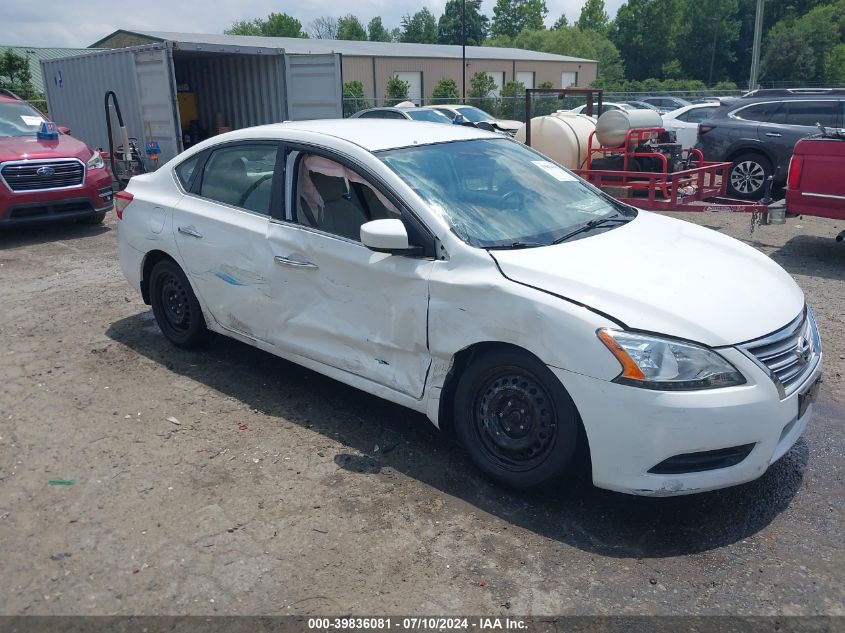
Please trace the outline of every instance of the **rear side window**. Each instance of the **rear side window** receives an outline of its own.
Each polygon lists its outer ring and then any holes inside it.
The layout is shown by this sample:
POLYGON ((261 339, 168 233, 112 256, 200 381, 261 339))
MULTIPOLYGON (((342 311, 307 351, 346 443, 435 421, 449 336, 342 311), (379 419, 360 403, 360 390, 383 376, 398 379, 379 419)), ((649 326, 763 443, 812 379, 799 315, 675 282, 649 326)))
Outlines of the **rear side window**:
POLYGON ((785 102, 781 108, 772 119, 771 122, 798 126, 815 127, 817 123, 830 127, 837 125, 837 101, 797 101, 785 102))
POLYGON ((278 148, 275 144, 238 144, 224 147, 213 151, 204 168, 199 195, 205 198, 265 215, 270 215, 272 184, 278 148))
POLYGON ((192 177, 199 162, 202 153, 200 152, 183 162, 175 168, 175 172, 178 179, 183 188, 187 191, 189 190, 192 177))
POLYGON ((769 122, 781 106, 781 102, 771 102, 767 103, 760 103, 742 108, 734 112, 734 117, 744 120, 762 122, 769 122))
POLYGON ((686 122, 695 123, 699 123, 707 119, 716 108, 717 107, 711 108, 698 108, 690 110, 679 116, 678 119, 686 122))

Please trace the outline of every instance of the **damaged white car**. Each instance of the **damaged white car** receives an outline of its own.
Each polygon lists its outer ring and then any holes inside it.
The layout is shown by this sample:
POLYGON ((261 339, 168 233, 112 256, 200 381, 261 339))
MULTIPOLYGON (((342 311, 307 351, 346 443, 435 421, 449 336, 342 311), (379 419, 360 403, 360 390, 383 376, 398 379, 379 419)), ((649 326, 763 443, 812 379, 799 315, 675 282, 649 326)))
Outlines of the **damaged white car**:
POLYGON ((436 425, 453 431, 476 465, 489 476, 514 488, 563 484, 579 450, 588 454, 595 486, 642 495, 686 494, 755 480, 793 445, 809 421, 821 371, 821 347, 814 319, 793 279, 765 255, 715 231, 620 204, 533 150, 501 136, 455 125, 357 120, 296 122, 239 130, 202 142, 150 174, 135 177, 117 197, 120 260, 125 276, 151 306, 161 330, 176 346, 195 346, 211 329, 427 415, 436 425))

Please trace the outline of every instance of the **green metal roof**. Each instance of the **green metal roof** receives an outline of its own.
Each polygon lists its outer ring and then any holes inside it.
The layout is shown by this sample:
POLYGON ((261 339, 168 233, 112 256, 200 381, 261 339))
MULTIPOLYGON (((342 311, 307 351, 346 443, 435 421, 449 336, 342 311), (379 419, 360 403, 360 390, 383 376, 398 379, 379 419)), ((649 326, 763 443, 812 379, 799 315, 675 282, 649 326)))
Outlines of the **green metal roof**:
POLYGON ((42 94, 45 93, 40 62, 44 60, 54 59, 86 54, 97 52, 99 49, 83 48, 57 48, 10 46, 0 44, 0 54, 4 53, 7 49, 11 49, 17 55, 28 58, 32 79, 32 83, 35 90, 42 94))

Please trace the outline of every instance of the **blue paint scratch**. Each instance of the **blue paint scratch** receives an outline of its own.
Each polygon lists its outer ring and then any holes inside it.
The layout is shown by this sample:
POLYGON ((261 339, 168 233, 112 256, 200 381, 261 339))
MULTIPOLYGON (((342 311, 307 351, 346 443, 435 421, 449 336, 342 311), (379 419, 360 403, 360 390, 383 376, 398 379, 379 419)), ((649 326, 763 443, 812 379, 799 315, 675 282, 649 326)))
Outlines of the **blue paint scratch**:
POLYGON ((239 286, 243 284, 237 279, 223 272, 219 272, 214 275, 222 280, 231 285, 239 286))

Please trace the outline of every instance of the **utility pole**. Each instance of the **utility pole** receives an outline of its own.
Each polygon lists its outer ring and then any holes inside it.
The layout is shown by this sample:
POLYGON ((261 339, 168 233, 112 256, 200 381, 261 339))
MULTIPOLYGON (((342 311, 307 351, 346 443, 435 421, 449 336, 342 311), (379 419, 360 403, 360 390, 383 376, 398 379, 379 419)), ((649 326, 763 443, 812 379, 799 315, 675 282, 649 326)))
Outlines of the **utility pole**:
POLYGON ((465 4, 466 0, 462 0, 461 6, 462 10, 461 20, 462 32, 461 42, 462 48, 462 102, 466 104, 466 27, 466 21, 465 4))
POLYGON ((757 88, 759 71, 759 64, 764 6, 764 0, 757 0, 753 43, 751 67, 748 90, 753 90, 757 88))
POLYGON ((709 72, 708 83, 708 88, 712 88, 712 82, 715 58, 716 47, 717 43, 717 39, 721 22, 721 17, 717 17, 713 19, 715 23, 714 30, 714 35, 711 56, 709 72))

